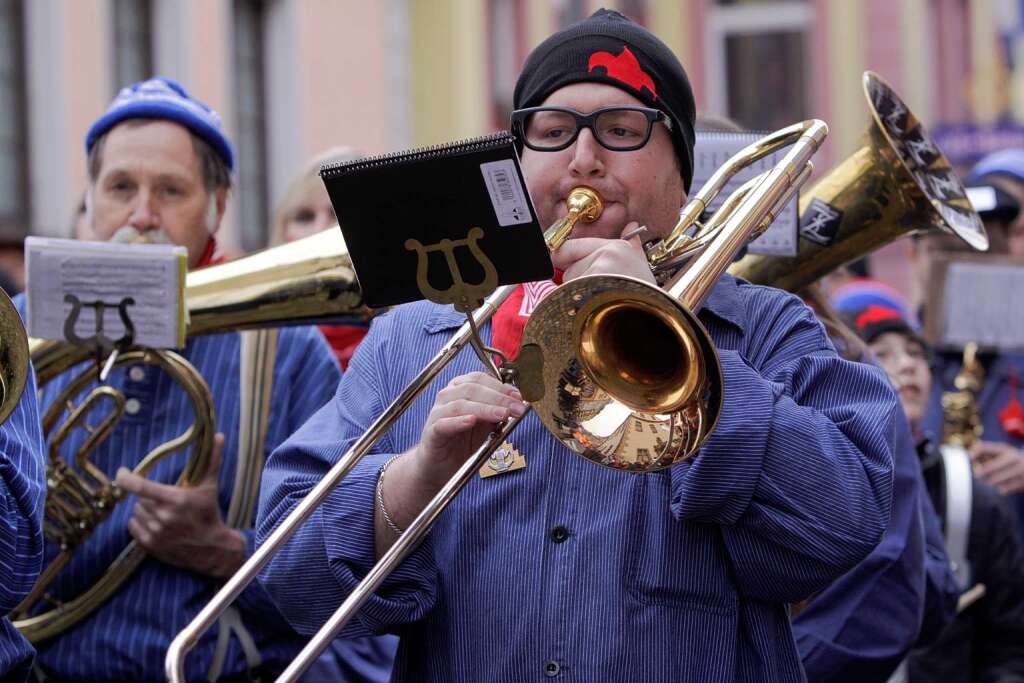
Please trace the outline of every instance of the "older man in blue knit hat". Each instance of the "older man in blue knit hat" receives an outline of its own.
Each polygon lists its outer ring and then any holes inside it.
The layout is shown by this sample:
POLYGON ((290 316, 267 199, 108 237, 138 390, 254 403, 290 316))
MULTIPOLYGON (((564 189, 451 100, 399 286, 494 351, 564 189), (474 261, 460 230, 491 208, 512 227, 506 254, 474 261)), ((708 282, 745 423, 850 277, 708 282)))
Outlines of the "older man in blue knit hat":
MULTIPOLYGON (((194 418, 168 376, 152 365, 115 369, 107 381, 126 395, 124 418, 91 457, 129 495, 98 528, 50 588, 55 600, 67 601, 92 585, 133 538, 150 555, 104 604, 56 637, 38 643, 39 679, 57 681, 163 681, 163 657, 171 640, 254 549, 251 519, 231 527, 226 520, 240 458, 241 346, 239 333, 228 333, 191 339, 182 353, 207 380, 216 407, 217 445, 209 474, 201 484, 190 488, 174 487, 184 462, 181 458, 163 461, 144 479, 129 472, 149 450, 184 431, 194 418)), ((89 130, 86 141, 89 182, 86 195, 88 220, 97 239, 185 245, 192 269, 211 263, 215 250, 215 234, 225 213, 235 156, 217 113, 189 95, 181 85, 169 79, 156 78, 124 88, 89 130)), ((220 629, 206 635, 187 664, 188 680, 250 681, 274 675, 293 657, 302 643, 259 585, 248 588, 220 629)), ((331 351, 316 328, 296 327, 280 331, 263 455, 268 454, 332 396, 340 375, 331 351)), ((40 395, 44 406, 72 379, 69 372, 49 383, 40 395)), ((78 448, 87 435, 80 431, 65 448, 78 448)))

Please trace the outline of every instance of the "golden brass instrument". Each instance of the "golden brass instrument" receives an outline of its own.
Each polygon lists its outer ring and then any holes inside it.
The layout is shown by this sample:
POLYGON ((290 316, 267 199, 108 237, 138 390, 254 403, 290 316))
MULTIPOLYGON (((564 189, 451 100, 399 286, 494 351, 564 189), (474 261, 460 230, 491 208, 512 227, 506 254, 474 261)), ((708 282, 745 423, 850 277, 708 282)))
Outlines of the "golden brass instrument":
POLYGON ((9 296, 0 288, 0 424, 6 421, 16 407, 27 384, 29 359, 28 338, 20 316, 9 296))
POLYGON ((968 449, 979 440, 983 432, 983 427, 976 399, 984 384, 985 371, 977 357, 978 345, 972 342, 966 345, 963 352, 963 360, 961 368, 954 379, 955 391, 944 392, 941 398, 944 418, 943 427, 943 444, 968 449))
MULTIPOLYGON (((520 359, 543 359, 542 370, 528 360, 514 367, 525 399, 542 402, 541 419, 551 428, 544 414, 551 410, 551 397, 580 391, 565 424, 557 423, 553 433, 575 452, 604 465, 640 472, 662 468, 691 456, 715 427, 721 400, 721 373, 713 343, 693 313, 740 248, 766 226, 810 174, 810 159, 828 132, 821 121, 808 121, 776 132, 737 154, 688 203, 671 237, 678 242, 697 225, 709 203, 742 166, 789 145, 793 147, 778 166, 741 187, 742 197, 726 203, 697 234, 713 235, 674 279, 667 292, 629 277, 589 276, 567 283, 544 299, 526 326, 520 359), (658 439, 650 444, 647 456, 618 448, 622 441, 602 440, 616 432, 619 425, 646 418, 658 419, 658 439), (636 358, 621 341, 636 325, 658 338, 658 347, 672 352, 668 361, 636 358), (570 353, 547 346, 545 340, 559 338, 559 345, 570 337, 580 350, 578 366, 594 372, 592 376, 574 366, 571 387, 557 378, 570 353), (558 319, 562 309, 570 320, 555 329, 545 329, 545 322, 558 319), (665 369, 673 381, 661 381, 665 369), (576 426, 589 431, 569 434, 576 426), (575 419, 589 413, 591 421, 575 419)), ((461 328, 277 528, 184 631, 174 639, 165 661, 169 681, 183 681, 185 654, 304 521, 457 353, 468 343, 485 355, 473 330, 488 320, 516 287, 505 286, 492 293, 461 328)), ((409 526, 278 680, 293 681, 306 669, 387 576, 420 541, 435 519, 523 418, 510 419, 492 433, 409 526)), ((595 217, 589 207, 594 198, 573 196, 569 215, 545 232, 550 249, 558 248, 557 234, 568 235, 576 221, 595 217)))
MULTIPOLYGON (((121 391, 97 381, 99 364, 88 363, 59 393, 43 414, 42 423, 49 447, 48 484, 44 530, 47 538, 57 546, 59 552, 45 568, 30 594, 13 612, 14 623, 31 642, 39 642, 60 633, 81 620, 109 598, 145 558, 145 552, 132 540, 103 574, 85 591, 71 598, 51 594, 51 586, 99 524, 108 518, 124 495, 105 472, 90 461, 90 456, 115 427, 124 412, 125 398, 121 391), (60 451, 76 427, 90 431, 82 446, 67 460, 60 451), (93 427, 86 424, 105 405, 107 409, 93 427)), ((186 281, 186 296, 189 336, 321 320, 366 319, 370 313, 362 304, 360 293, 341 233, 337 228, 233 261, 188 273, 186 281)), ((145 477, 160 460, 191 447, 192 453, 175 484, 187 487, 201 481, 208 468, 215 430, 215 408, 203 376, 184 358, 173 351, 133 348, 121 352, 111 367, 154 364, 182 386, 195 417, 194 423, 178 436, 146 453, 132 471, 145 477)), ((73 367, 95 358, 95 348, 65 342, 32 340, 22 355, 26 368, 30 349, 40 388, 73 367)))
POLYGON ((921 123, 882 78, 870 71, 863 74, 862 85, 872 119, 858 149, 801 195, 799 211, 801 217, 799 255, 789 258, 748 254, 729 269, 730 273, 749 281, 797 291, 845 263, 857 259, 898 238, 915 232, 938 231, 954 234, 975 249, 986 250, 989 243, 980 218, 974 210, 954 170, 921 123))

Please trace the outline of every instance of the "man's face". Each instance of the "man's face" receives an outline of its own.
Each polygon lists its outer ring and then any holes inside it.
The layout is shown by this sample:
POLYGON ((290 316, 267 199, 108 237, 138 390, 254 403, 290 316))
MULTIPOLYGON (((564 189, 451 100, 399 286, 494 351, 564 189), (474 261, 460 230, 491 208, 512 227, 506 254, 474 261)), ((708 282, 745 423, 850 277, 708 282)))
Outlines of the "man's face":
POLYGON ((188 248, 190 267, 197 265, 206 248, 209 237, 219 224, 224 208, 224 192, 208 193, 204 186, 200 162, 187 129, 173 122, 158 120, 140 124, 131 122, 118 125, 107 134, 102 154, 102 165, 90 190, 92 201, 92 229, 97 239, 106 240, 136 233, 148 241, 173 243, 188 248))
MULTIPOLYGON (((669 131, 662 123, 656 123, 647 144, 639 150, 624 152, 605 149, 595 139, 590 129, 580 130, 578 139, 565 150, 551 152, 523 149, 522 164, 531 195, 543 225, 547 226, 567 215, 566 198, 573 187, 586 186, 598 191, 604 201, 604 211, 598 220, 591 224, 577 223, 572 237, 589 237, 618 238, 627 223, 633 220, 647 227, 652 237, 666 235, 676 223, 685 194, 669 131)), ((602 107, 618 105, 645 106, 642 102, 617 87, 595 83, 578 83, 563 87, 550 95, 541 106, 565 106, 586 115, 602 107)))
POLYGON ((898 392, 905 412, 912 426, 917 426, 923 418, 927 409, 931 387, 931 373, 927 360, 926 350, 917 340, 899 332, 886 332, 876 338, 868 345, 881 366, 898 392))

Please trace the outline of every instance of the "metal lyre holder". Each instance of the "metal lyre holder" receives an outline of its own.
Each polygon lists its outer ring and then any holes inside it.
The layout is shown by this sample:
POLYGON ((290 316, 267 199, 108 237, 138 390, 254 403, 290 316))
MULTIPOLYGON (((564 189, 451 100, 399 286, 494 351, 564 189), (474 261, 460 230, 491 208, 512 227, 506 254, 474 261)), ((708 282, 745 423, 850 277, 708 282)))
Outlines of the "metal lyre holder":
MULTIPOLYGON (((722 400, 721 373, 713 343, 694 313, 740 248, 765 229, 810 174, 810 159, 828 133, 822 121, 810 120, 777 131, 736 154, 689 200, 669 238, 672 246, 662 258, 671 259, 677 271, 666 291, 627 276, 589 276, 567 283, 543 299, 526 325, 520 356, 512 367, 504 364, 498 377, 515 379, 524 398, 536 409, 541 420, 568 448, 591 461, 628 472, 661 469, 691 457, 714 429, 722 400), (567 435, 567 425, 595 406, 580 406, 579 414, 560 416, 550 407, 560 392, 593 397, 598 390, 604 394, 595 400, 605 418, 612 412, 624 419, 659 419, 656 457, 646 460, 617 450, 623 442, 596 443, 602 429, 589 418, 573 424, 598 430, 588 435, 577 428, 567 435), (670 375, 684 387, 654 381, 666 366, 662 359, 637 358, 616 343, 627 337, 622 327, 638 323, 660 336, 661 346, 672 352, 670 375), (709 204, 733 175, 749 164, 785 147, 792 147, 778 165, 745 184, 705 224, 700 223, 709 204), (586 346, 573 361, 572 386, 562 383, 564 354, 545 346, 548 336, 586 346), (567 331, 545 331, 544 326, 561 309, 571 310, 567 331), (606 374, 604 370, 618 365, 628 372, 606 374)), ((515 287, 502 286, 486 297, 449 341, 284 520, 170 646, 165 663, 168 681, 184 682, 184 660, 188 650, 256 576, 294 532, 466 344, 473 344, 479 354, 487 352, 473 331, 491 318, 515 287)), ((529 412, 500 424, 439 491, 277 680, 294 682, 323 651, 388 576, 414 549, 440 514, 529 412)), ((567 202, 570 215, 552 225, 544 235, 551 250, 557 249, 579 221, 595 221, 601 210, 600 198, 590 188, 577 188, 567 202)), ((647 258, 657 266, 650 249, 647 258)))

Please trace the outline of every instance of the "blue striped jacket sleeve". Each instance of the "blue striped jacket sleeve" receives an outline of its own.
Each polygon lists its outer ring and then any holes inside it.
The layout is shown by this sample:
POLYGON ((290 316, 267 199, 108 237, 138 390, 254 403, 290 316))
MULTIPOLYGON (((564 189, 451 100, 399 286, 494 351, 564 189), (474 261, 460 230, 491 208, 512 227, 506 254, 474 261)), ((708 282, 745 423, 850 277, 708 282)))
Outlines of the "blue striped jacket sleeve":
MULTIPOLYGON (((268 456, 281 441, 296 431, 332 398, 341 376, 337 360, 323 336, 315 327, 282 328, 279 339, 271 406, 271 411, 287 411, 282 434, 277 436, 269 430, 265 447, 268 456)), ((260 582, 254 582, 239 596, 238 606, 244 612, 260 618, 278 621, 282 615, 260 582)), ((255 528, 240 529, 246 543, 247 556, 256 548, 257 536, 255 528)))
MULTIPOLYGON (((386 434, 363 461, 352 471, 268 565, 260 577, 290 623, 300 634, 311 635, 324 623, 374 564, 375 487, 381 466, 394 449, 386 434), (316 596, 309 596, 310 587, 316 587, 316 596)), ((385 408, 381 403, 386 379, 377 374, 390 366, 388 341, 392 334, 392 315, 386 315, 375 320, 370 333, 357 349, 333 400, 323 407, 270 458, 264 474, 257 524, 259 542, 263 540, 313 488, 353 442, 385 408)), ((434 603, 437 573, 429 538, 393 573, 342 633, 349 638, 380 632, 387 625, 413 622, 422 618, 434 603)))
POLYGON ((725 400, 718 427, 691 465, 674 468, 672 511, 678 519, 721 525, 740 593, 749 599, 777 602, 796 602, 819 590, 868 555, 878 543, 889 520, 892 486, 894 421, 897 408, 896 397, 880 370, 839 359, 818 320, 797 298, 764 288, 747 286, 745 331, 736 348, 720 350, 725 400))
MULTIPOLYGON (((842 681, 885 680, 916 643, 925 613, 930 564, 926 550, 927 546, 924 502, 929 500, 907 420, 901 416, 897 421, 893 515, 882 541, 869 557, 817 595, 793 622, 793 630, 808 680, 837 683, 842 681)), ((956 591, 950 594, 955 605, 956 591)))
POLYGON ((0 539, 0 609, 4 615, 9 613, 30 591, 40 571, 43 555, 42 521, 46 490, 44 456, 45 452, 36 400, 35 374, 30 371, 27 385, 14 412, 0 428, 0 539))

